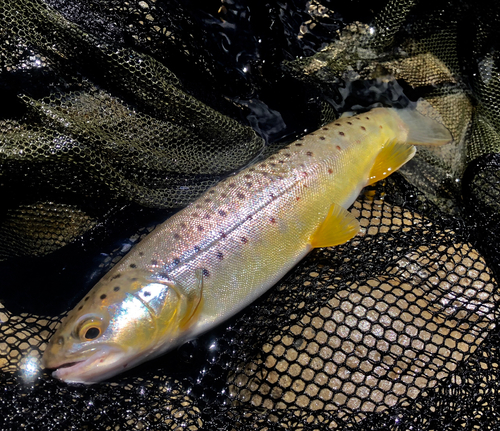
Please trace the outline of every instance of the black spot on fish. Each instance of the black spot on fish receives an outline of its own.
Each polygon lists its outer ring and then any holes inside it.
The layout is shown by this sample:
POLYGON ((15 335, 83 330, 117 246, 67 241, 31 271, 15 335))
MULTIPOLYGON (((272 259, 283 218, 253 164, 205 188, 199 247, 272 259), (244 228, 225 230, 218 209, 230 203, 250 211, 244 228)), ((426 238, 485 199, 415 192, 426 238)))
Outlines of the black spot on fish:
POLYGON ((207 193, 211 194, 215 194, 215 191, 213 190, 211 190, 207 193))
POLYGON ((84 300, 84 301, 88 301, 89 300, 89 296, 87 296, 84 300))
POLYGON ((247 218, 247 220, 250 220, 254 217, 252 215, 248 215, 247 218))
POLYGON ((363 126, 359 127, 362 128, 360 129, 364 131, 367 129, 363 126))
POLYGON ((247 182, 246 184, 247 188, 251 188, 253 184, 252 182, 247 182))
POLYGON ((226 238, 226 236, 227 236, 225 232, 221 232, 220 234, 221 238, 226 238))
POLYGON ((294 145, 299 147, 303 145, 300 143, 297 143, 294 145))
POLYGON ((179 265, 180 264, 180 260, 179 258, 175 258, 173 261, 174 266, 175 265, 179 265))
POLYGON ((204 228, 202 225, 198 225, 197 228, 197 230, 201 232, 202 230, 203 232, 204 228))
POLYGON ((141 250, 138 254, 140 255, 138 256, 144 256, 144 254, 141 250))
POLYGON ((285 153, 284 156, 287 157, 291 157, 291 154, 289 153, 285 153))
POLYGON ((305 155, 309 156, 313 156, 313 153, 310 151, 309 151, 305 153, 307 154, 305 155))
POLYGON ((325 140, 326 138, 324 136, 320 136, 319 139, 321 140, 325 140))
POLYGON ((138 278, 136 277, 134 277, 130 279, 133 283, 134 282, 138 280, 138 278))
POLYGON ((345 133, 343 132, 339 132, 339 135, 344 136, 345 136, 345 133))
POLYGON ((250 179, 252 178, 252 175, 247 174, 243 176, 245 177, 243 178, 250 179))
POLYGON ((209 203, 213 201, 209 198, 206 198, 205 201, 207 203, 209 203))
POLYGON ((347 122, 348 125, 352 125, 352 122, 347 122))
POLYGON ((154 259, 152 259, 151 262, 151 264, 156 266, 158 264, 158 260, 154 259))
POLYGON ((173 238, 178 240, 179 239, 181 238, 180 234, 176 233, 173 235, 173 238))
POLYGON ((207 220, 211 218, 211 216, 208 212, 206 215, 205 213, 204 219, 208 219, 207 220))
POLYGON ((270 156, 269 159, 270 160, 275 160, 275 157, 274 156, 270 156))
POLYGON ((186 223, 182 222, 181 224, 180 222, 180 227, 184 229, 185 228, 187 227, 186 223))
POLYGON ((106 294, 102 294, 100 297, 101 301, 102 300, 106 299, 107 295, 106 294))
POLYGON ((200 247, 199 246, 195 246, 194 249, 195 252, 199 252, 200 251, 200 247))
POLYGON ((202 272, 203 276, 205 277, 209 277, 210 273, 207 269, 203 269, 202 272))
POLYGON ((118 286, 116 286, 112 289, 116 292, 118 292, 120 289, 120 287, 118 286))
POLYGON ((270 163, 271 168, 272 167, 276 167, 276 163, 270 163))
POLYGON ((144 296, 146 297, 151 296, 151 292, 148 291, 144 291, 144 296))
POLYGON ((235 186, 235 184, 233 183, 229 183, 229 185, 228 186, 232 188, 236 187, 235 186))
POLYGON ((237 196, 239 199, 244 199, 245 197, 246 196, 242 193, 238 193, 237 196))
POLYGON ((112 277, 111 276, 111 280, 113 280, 121 277, 121 274, 118 274, 112 277))
POLYGON ((264 168, 267 166, 265 165, 267 164, 263 163, 258 166, 264 168))
POLYGON ((254 168, 250 168, 249 171, 249 172, 253 172, 256 170, 254 168))
POLYGON ((248 239, 245 237, 241 237, 241 242, 245 244, 248 243, 248 239))
POLYGON ((219 260, 223 260, 224 256, 222 252, 218 251, 216 255, 219 260))
POLYGON ((134 263, 133 263, 128 266, 131 268, 135 268, 138 266, 134 263))
POLYGON ((78 309, 78 311, 81 311, 83 309, 83 305, 81 305, 78 309))
POLYGON ((366 120, 370 120, 370 118, 366 116, 365 118, 366 120))
POLYGON ((339 123, 335 123, 335 126, 341 126, 341 124, 339 123))
POLYGON ((218 212, 220 216, 225 217, 227 214, 225 211, 221 210, 218 211, 218 212))

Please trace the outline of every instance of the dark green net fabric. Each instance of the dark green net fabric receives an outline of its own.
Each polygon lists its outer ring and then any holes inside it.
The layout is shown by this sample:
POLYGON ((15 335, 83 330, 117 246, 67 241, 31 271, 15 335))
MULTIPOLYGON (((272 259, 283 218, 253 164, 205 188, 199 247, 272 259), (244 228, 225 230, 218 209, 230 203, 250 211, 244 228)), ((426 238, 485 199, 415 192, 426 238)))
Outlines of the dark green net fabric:
POLYGON ((185 429, 194 430, 451 429, 497 429, 499 377, 498 288, 500 221, 500 143, 499 6, 487 1, 347 1, 237 2, 111 1, 8 0, 0 3, 0 319, 0 430, 60 430, 185 429), (60 383, 40 368, 40 357, 51 334, 63 316, 119 258, 174 210, 188 203, 215 182, 345 111, 381 106, 402 108, 418 102, 418 107, 445 124, 453 134, 454 144, 437 150, 423 149, 403 171, 366 190, 351 209, 363 227, 362 233, 344 246, 315 250, 261 299, 222 326, 166 355, 101 384, 90 387, 60 383))

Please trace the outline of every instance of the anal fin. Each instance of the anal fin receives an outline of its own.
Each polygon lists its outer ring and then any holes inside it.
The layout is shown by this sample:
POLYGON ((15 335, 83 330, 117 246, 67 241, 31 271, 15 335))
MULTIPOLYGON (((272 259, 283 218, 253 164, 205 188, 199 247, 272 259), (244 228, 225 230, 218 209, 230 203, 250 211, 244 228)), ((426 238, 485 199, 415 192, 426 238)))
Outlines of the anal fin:
POLYGON ((354 237, 359 232, 360 226, 358 221, 354 216, 341 206, 337 204, 333 204, 330 208, 328 213, 325 219, 311 238, 310 243, 314 248, 321 247, 329 247, 345 243, 354 237))
POLYGON ((369 175, 367 185, 370 185, 380 180, 385 178, 397 170, 407 162, 414 156, 416 149, 413 145, 409 145, 405 143, 398 143, 395 139, 385 144, 384 148, 378 154, 369 175))

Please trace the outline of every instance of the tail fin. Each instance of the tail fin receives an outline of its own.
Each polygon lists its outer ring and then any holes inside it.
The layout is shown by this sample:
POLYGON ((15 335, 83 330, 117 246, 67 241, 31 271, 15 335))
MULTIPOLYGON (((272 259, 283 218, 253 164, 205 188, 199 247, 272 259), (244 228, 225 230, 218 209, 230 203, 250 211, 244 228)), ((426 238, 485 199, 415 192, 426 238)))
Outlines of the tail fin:
POLYGON ((406 144, 415 145, 439 146, 449 143, 453 140, 452 135, 446 127, 432 118, 425 116, 416 110, 406 109, 401 110, 394 110, 409 129, 407 140, 406 144))

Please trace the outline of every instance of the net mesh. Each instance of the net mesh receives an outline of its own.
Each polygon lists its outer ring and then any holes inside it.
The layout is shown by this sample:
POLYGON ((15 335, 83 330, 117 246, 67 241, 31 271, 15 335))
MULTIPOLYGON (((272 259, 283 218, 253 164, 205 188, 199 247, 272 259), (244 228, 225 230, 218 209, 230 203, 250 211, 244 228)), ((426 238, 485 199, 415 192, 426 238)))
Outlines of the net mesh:
POLYGON ((329 1, 265 2, 254 6, 243 2, 176 2, 146 1, 66 2, 25 0, 0 4, 2 74, 0 80, 4 101, 0 108, 0 186, 4 200, 0 212, 0 386, 0 429, 191 429, 494 429, 498 427, 499 336, 497 327, 499 294, 497 281, 500 177, 499 137, 498 6, 480 1, 437 1, 433 3, 397 0, 370 2, 354 0, 333 6, 329 1), (88 387, 61 384, 39 368, 46 343, 66 311, 133 246, 169 214, 165 210, 183 206, 221 178, 279 147, 287 139, 339 115, 340 111, 381 106, 405 107, 419 99, 419 106, 446 124, 456 140, 452 147, 421 151, 404 172, 366 189, 350 210, 362 225, 362 233, 344 246, 315 250, 262 298, 223 325, 174 351, 100 384, 88 387))

